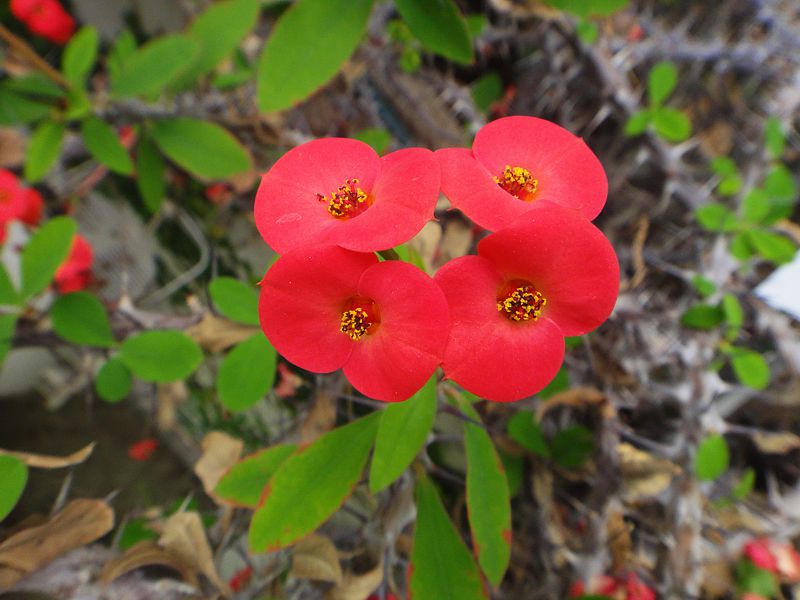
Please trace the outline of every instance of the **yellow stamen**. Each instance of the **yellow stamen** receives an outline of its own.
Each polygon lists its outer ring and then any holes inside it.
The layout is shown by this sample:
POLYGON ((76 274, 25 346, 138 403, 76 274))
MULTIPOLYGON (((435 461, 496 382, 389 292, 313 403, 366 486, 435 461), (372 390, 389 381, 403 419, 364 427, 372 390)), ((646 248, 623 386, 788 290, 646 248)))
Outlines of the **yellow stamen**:
POLYGON ((328 203, 327 211, 336 218, 341 219, 351 218, 363 212, 370 204, 368 195, 358 186, 359 181, 356 177, 352 179, 347 179, 344 185, 340 186, 337 190, 331 193, 329 198, 322 194, 317 193, 317 197, 318 201, 328 203))
POLYGON ((368 330, 374 325, 366 310, 360 307, 344 311, 342 314, 340 322, 340 331, 348 335, 353 340, 358 340, 368 333, 368 330))
POLYGON ((534 178, 528 170, 523 167, 506 165, 501 176, 492 178, 503 189, 516 198, 525 201, 532 201, 538 188, 538 180, 534 178))
POLYGON ((506 293, 498 297, 497 306, 497 310, 509 319, 513 321, 522 322, 532 320, 536 320, 541 314, 546 302, 545 297, 531 285, 521 285, 511 289, 506 293))

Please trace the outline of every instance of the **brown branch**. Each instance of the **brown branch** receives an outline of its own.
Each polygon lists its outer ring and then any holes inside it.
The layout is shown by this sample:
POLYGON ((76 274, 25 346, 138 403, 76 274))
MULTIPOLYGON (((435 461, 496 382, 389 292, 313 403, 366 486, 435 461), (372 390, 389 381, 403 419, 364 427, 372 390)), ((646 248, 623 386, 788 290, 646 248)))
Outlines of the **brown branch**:
POLYGON ((8 45, 33 66, 42 72, 60 86, 66 89, 71 86, 70 82, 57 70, 44 60, 32 47, 0 23, 0 39, 3 39, 8 45))

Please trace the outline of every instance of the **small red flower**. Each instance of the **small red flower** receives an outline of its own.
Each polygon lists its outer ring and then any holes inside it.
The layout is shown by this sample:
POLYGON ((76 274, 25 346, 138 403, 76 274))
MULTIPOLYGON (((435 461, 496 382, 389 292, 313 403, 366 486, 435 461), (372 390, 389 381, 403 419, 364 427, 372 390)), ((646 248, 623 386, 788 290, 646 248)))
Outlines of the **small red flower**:
POLYGON ((158 446, 158 441, 153 438, 145 438, 138 441, 129 446, 128 451, 128 456, 132 459, 141 462, 145 462, 151 459, 152 456, 158 446))
POLYGON ((279 353, 289 361, 306 370, 323 373, 342 369, 352 385, 367 396, 384 401, 401 401, 407 399, 423 386, 440 364, 448 333, 448 307, 442 292, 430 277, 412 265, 398 261, 379 262, 374 254, 358 253, 335 246, 317 246, 286 252, 269 270, 262 281, 259 309, 262 328, 279 353))
POLYGON ((245 588, 252 578, 253 571, 252 567, 248 565, 237 572, 232 576, 228 582, 229 586, 233 592, 238 592, 245 588))
POLYGON ((598 215, 605 203, 608 189, 607 178, 600 162, 583 140, 557 125, 548 121, 532 117, 514 116, 496 120, 481 128, 476 135, 471 151, 463 148, 449 148, 436 151, 442 170, 442 191, 453 205, 482 227, 494 231, 508 225, 518 217, 530 211, 536 203, 545 200, 570 208, 578 209, 589 221, 598 215))
POLYGON ((92 247, 87 240, 80 235, 76 235, 67 259, 58 268, 55 275, 55 288, 62 294, 79 291, 87 287, 92 280, 93 276, 91 267, 94 259, 92 247))
POLYGON ((417 233, 432 216, 439 191, 440 175, 438 162, 429 150, 418 148, 399 150, 380 158, 370 146, 357 140, 338 138, 323 138, 306 143, 291 150, 281 157, 263 177, 257 192, 254 211, 256 224, 263 238, 276 252, 281 253, 310 244, 336 244, 351 250, 369 252, 387 249, 406 242, 417 233))
POLYGON ((43 201, 39 192, 32 188, 26 188, 21 185, 18 178, 12 173, 4 169, 0 169, 0 242, 4 241, 7 222, 14 220, 19 220, 29 225, 37 225, 41 219, 43 207, 43 201))
POLYGON ((10 6, 12 14, 26 25, 31 32, 47 39, 57 44, 63 45, 71 38, 75 30, 75 21, 57 0, 11 0, 10 6))
POLYGON ((743 553, 753 564, 760 568, 778 574, 778 562, 773 553, 772 542, 767 538, 760 538, 758 539, 749 541, 744 547, 743 553))
POLYGON ((514 401, 531 395, 545 387, 558 371, 564 355, 564 337, 579 335, 595 329, 610 315, 616 301, 619 285, 619 266, 612 246, 599 230, 576 211, 544 202, 512 226, 491 234, 478 244, 478 256, 464 256, 446 263, 435 276, 450 305, 452 328, 443 363, 444 375, 482 398, 497 401, 514 401))
POLYGON ((631 572, 627 576, 625 582, 626 600, 656 600, 656 596, 654 591, 642 581, 639 578, 635 573, 631 572))

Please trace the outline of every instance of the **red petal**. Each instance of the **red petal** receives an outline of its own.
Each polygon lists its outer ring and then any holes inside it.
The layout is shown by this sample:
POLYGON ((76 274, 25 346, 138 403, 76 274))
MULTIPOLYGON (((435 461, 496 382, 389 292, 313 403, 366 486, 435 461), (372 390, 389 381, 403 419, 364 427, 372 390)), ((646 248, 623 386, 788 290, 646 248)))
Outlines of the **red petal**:
POLYGON ((441 362, 449 331, 449 310, 443 293, 432 279, 413 265, 397 261, 385 261, 371 267, 365 271, 359 283, 359 294, 371 298, 379 308, 381 322, 376 332, 355 342, 351 357, 343 368, 345 374, 354 387, 367 396, 384 401, 404 401, 423 386, 441 362))
POLYGON ((266 273, 261 286, 259 309, 262 328, 278 352, 288 360, 301 368, 315 372, 329 372, 339 369, 347 362, 355 342, 339 331, 343 305, 358 292, 359 281, 364 271, 377 262, 376 255, 357 253, 334 246, 319 246, 308 249, 298 249, 284 254, 266 273))
POLYGON ((506 165, 525 167, 538 182, 536 198, 540 200, 548 200, 567 207, 579 209, 585 217, 591 220, 598 215, 605 203, 608 191, 608 182, 601 163, 584 141, 555 123, 534 117, 514 116, 496 120, 481 128, 476 135, 473 147, 473 156, 494 176, 500 175, 506 165))
POLYGON ((263 177, 257 193, 254 210, 256 224, 264 240, 275 250, 280 253, 311 243, 331 243, 329 229, 339 227, 344 221, 339 220, 328 213, 325 203, 318 200, 317 193, 327 196, 345 183, 347 179, 359 178, 359 187, 367 193, 371 191, 379 169, 380 161, 374 150, 366 144, 356 140, 340 138, 323 138, 297 146, 281 157, 263 177))
POLYGON ((451 312, 451 332, 445 355, 443 367, 446 377, 454 380, 467 390, 485 399, 496 401, 515 401, 531 395, 545 387, 556 374, 562 362, 564 353, 564 339, 559 327, 544 315, 537 320, 521 323, 513 322, 500 315, 497 310, 497 290, 506 279, 490 261, 480 256, 464 256, 448 262, 434 276, 446 296, 451 312))
POLYGON ((478 245, 478 253, 489 260, 509 279, 519 278, 529 281, 543 294, 547 301, 543 315, 555 322, 565 336, 580 335, 596 328, 607 319, 615 305, 619 288, 619 266, 612 246, 599 229, 576 212, 543 202, 540 207, 524 216, 513 225, 484 238, 478 245))
POLYGON ((87 240, 79 235, 75 235, 68 258, 58 267, 55 276, 55 285, 59 292, 63 294, 82 290, 88 286, 92 278, 93 249, 87 240))

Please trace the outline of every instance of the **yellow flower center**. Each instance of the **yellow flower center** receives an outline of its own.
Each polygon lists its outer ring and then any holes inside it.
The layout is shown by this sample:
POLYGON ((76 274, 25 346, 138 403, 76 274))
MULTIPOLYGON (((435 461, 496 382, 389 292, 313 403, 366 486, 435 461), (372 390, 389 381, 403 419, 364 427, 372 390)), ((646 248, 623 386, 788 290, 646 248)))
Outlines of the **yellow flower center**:
POLYGON ((528 170, 522 167, 506 165, 503 172, 500 177, 493 177, 494 181, 503 189, 514 197, 527 202, 533 201, 538 187, 538 180, 534 178, 528 170))
POLYGON ((331 193, 329 197, 317 192, 317 197, 318 201, 328 203, 327 210, 334 217, 338 219, 348 219, 356 216, 368 208, 371 203, 370 199, 367 194, 362 189, 358 187, 359 180, 357 178, 349 179, 335 191, 331 193))
POLYGON ((540 316, 547 302, 543 295, 527 282, 514 281, 501 288, 497 301, 497 310, 510 320, 520 322, 535 320, 540 316))

